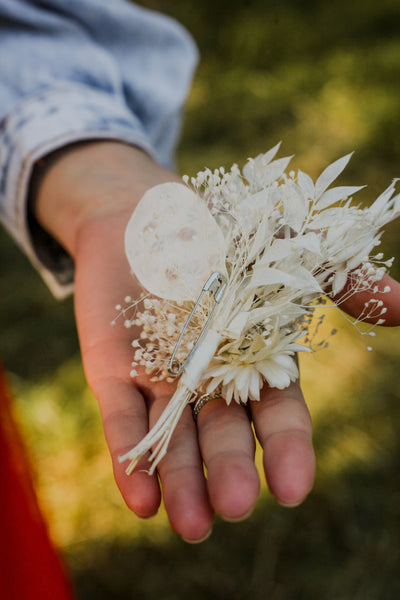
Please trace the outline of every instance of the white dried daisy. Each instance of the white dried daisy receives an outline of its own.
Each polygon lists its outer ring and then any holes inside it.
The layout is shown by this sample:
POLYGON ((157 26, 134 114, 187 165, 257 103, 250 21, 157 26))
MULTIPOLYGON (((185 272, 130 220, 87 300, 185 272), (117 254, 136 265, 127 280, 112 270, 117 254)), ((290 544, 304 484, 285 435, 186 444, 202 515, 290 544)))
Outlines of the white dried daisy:
MULTIPOLYGON (((326 299, 342 293, 342 300, 361 290, 370 290, 378 295, 377 284, 393 260, 384 261, 382 253, 370 255, 380 243, 380 228, 400 214, 400 196, 395 194, 394 181, 369 208, 351 205, 352 196, 364 186, 331 186, 349 161, 351 154, 339 159, 326 168, 315 183, 302 171, 285 173, 291 157, 274 160, 278 146, 248 162, 241 171, 235 164, 228 173, 223 168, 213 171, 206 169, 190 180, 185 176, 183 184, 169 183, 157 186, 146 193, 135 210, 127 227, 125 239, 127 257, 133 272, 148 292, 139 313, 136 304, 132 316, 128 316, 130 304, 122 310, 127 328, 133 324, 141 327, 140 340, 134 340, 133 376, 137 374, 136 366, 144 367, 154 381, 180 375, 177 390, 157 423, 142 441, 119 460, 131 460, 127 472, 131 472, 142 456, 153 446, 151 473, 165 454, 172 434, 185 406, 200 393, 219 392, 229 405, 233 398, 238 403, 259 400, 263 384, 283 389, 299 377, 294 353, 314 350, 311 325, 314 312, 326 299)), ((374 314, 383 323, 385 310, 382 299, 375 297, 366 304, 357 322, 374 314)))

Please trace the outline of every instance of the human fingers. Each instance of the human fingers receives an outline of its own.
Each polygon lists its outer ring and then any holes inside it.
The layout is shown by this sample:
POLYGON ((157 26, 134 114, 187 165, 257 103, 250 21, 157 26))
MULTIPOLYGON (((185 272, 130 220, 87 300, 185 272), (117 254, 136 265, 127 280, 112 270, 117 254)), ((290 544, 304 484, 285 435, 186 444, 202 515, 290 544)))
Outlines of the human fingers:
POLYGON ((288 388, 281 390, 264 386, 260 402, 251 402, 251 409, 256 435, 263 449, 263 462, 266 479, 271 492, 282 505, 289 506, 295 506, 302 502, 312 488, 315 474, 315 456, 312 444, 312 432, 311 419, 298 382, 291 384, 288 388))
POLYGON ((236 521, 245 518, 252 510, 259 494, 260 483, 258 474, 254 463, 255 443, 254 436, 245 408, 233 402, 229 407, 221 397, 212 400, 203 407, 198 415, 197 422, 200 448, 207 471, 207 485, 210 501, 213 507, 225 520, 236 521))
MULTIPOLYGON (((199 448, 197 437, 196 427, 192 416, 191 409, 188 405, 183 413, 168 445, 168 451, 157 467, 162 487, 164 504, 172 527, 184 540, 194 543, 204 540, 210 534, 214 517, 214 512, 209 500, 202 459, 199 448)), ((173 391, 173 386, 159 383, 151 389, 144 382, 144 394, 148 397, 150 420, 150 428, 154 425, 171 398, 173 391)))
POLYGON ((400 325, 400 284, 386 273, 381 280, 375 284, 377 291, 362 291, 349 295, 350 285, 349 281, 344 289, 334 299, 336 304, 347 313, 358 319, 365 309, 365 304, 374 299, 382 302, 382 305, 371 312, 371 315, 364 318, 361 320, 371 323, 376 323, 379 319, 383 319, 381 325, 388 326, 396 326, 400 325), (382 307, 386 309, 382 315, 381 312, 382 307))
POLYGON ((145 518, 153 516, 158 510, 161 500, 161 493, 156 474, 150 476, 147 471, 149 467, 148 454, 139 462, 136 469, 128 476, 125 471, 127 465, 119 463, 119 458, 134 446, 141 441, 148 431, 148 412, 146 403, 138 389, 128 382, 118 381, 111 377, 98 381, 97 385, 93 388, 101 410, 104 431, 111 458, 115 481, 127 505, 138 517, 145 518))
MULTIPOLYGON (((125 472, 126 465, 119 464, 118 458, 141 440, 148 432, 148 411, 145 399, 133 382, 129 374, 129 360, 131 360, 131 346, 123 332, 108 326, 113 335, 105 331, 104 337, 100 335, 101 328, 99 324, 95 337, 89 336, 86 330, 92 321, 88 316, 88 311, 86 308, 84 322, 78 317, 82 353, 87 379, 95 395, 99 405, 105 436, 110 452, 115 479, 127 506, 140 517, 145 518, 156 514, 161 498, 157 477, 146 474, 143 470, 149 468, 145 457, 134 473, 129 478, 125 472)), ((77 316, 81 313, 78 300, 82 298, 79 292, 76 296, 77 316)))
POLYGON ((121 266, 123 254, 122 244, 117 226, 113 227, 109 219, 96 224, 82 237, 77 254, 75 284, 75 308, 83 362, 87 379, 97 399, 102 417, 105 435, 110 451, 116 482, 128 506, 140 517, 149 517, 157 511, 161 498, 157 476, 150 477, 139 468, 129 478, 125 472, 125 466, 118 463, 118 457, 140 441, 148 431, 148 414, 146 402, 130 376, 130 364, 132 360, 131 334, 122 326, 111 327, 110 323, 114 315, 115 305, 122 300, 131 288, 131 283, 121 266))
MULTIPOLYGON (((79 260, 77 264, 75 301, 80 340, 87 378, 98 400, 103 419, 105 433, 112 458, 116 481, 127 504, 138 516, 148 516, 157 510, 160 499, 157 475, 151 476, 142 471, 151 468, 146 455, 130 476, 125 473, 126 463, 120 464, 117 458, 133 447, 143 439, 173 394, 174 388, 165 382, 151 384, 146 376, 140 375, 133 380, 130 376, 132 353, 131 343, 135 336, 135 332, 117 324, 110 327, 111 315, 115 305, 121 302, 128 293, 135 294, 125 263, 122 244, 121 225, 108 219, 95 222, 94 229, 88 230, 79 247, 79 260)), ((190 541, 196 541, 205 537, 211 528, 213 513, 209 504, 195 428, 189 409, 183 416, 169 447, 167 455, 158 468, 163 489, 164 501, 172 526, 181 536, 190 541)))

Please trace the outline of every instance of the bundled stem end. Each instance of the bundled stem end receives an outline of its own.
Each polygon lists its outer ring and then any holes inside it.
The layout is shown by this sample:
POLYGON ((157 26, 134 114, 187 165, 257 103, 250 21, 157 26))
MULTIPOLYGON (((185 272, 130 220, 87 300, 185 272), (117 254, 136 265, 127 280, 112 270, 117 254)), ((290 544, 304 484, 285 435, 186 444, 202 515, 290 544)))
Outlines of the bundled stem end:
POLYGON ((151 466, 147 472, 150 476, 154 473, 159 463, 165 455, 172 435, 178 422, 185 408, 192 399, 193 394, 192 391, 180 382, 174 394, 154 426, 141 441, 141 442, 125 454, 117 458, 120 464, 130 459, 130 463, 126 469, 127 476, 131 474, 141 459, 152 449, 149 459, 151 466))

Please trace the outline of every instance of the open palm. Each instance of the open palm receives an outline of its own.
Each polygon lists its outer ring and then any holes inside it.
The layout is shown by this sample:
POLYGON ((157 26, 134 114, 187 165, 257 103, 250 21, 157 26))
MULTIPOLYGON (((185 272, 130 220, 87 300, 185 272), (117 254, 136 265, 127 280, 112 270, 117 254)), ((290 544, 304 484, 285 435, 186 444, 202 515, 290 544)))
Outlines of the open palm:
MULTIPOLYGON (((255 434, 263 447, 265 476, 272 492, 280 503, 290 506, 300 503, 312 488, 315 466, 310 417, 298 383, 282 391, 264 386, 260 402, 251 402, 251 415, 254 431, 245 408, 234 403, 228 407, 222 399, 216 399, 201 410, 196 427, 189 406, 185 410, 164 458, 158 466, 158 475, 147 475, 148 464, 145 458, 130 476, 125 475, 125 467, 118 462, 118 457, 139 442, 155 422, 173 393, 174 386, 163 382, 151 383, 144 373, 132 380, 130 373, 133 352, 131 342, 136 333, 121 326, 111 327, 117 305, 128 295, 134 297, 141 292, 130 275, 123 245, 124 231, 135 204, 148 187, 176 177, 161 169, 138 150, 118 144, 104 142, 73 151, 49 170, 40 192, 38 214, 43 225, 64 244, 74 257, 76 265, 75 296, 76 316, 83 360, 88 381, 98 399, 117 484, 128 506, 140 517, 148 517, 156 512, 161 500, 160 483, 166 509, 172 526, 184 539, 195 542, 205 538, 210 533, 215 511, 228 520, 240 520, 251 512, 259 492, 259 476, 254 464, 255 434), (63 212, 53 210, 56 197, 58 208, 66 206, 63 212), (53 191, 61 186, 63 181, 66 185, 58 195, 53 191), (87 157, 84 169, 81 156, 87 157)), ((400 285, 392 281, 392 292, 384 295, 388 306, 387 325, 400 325, 400 285)), ((364 297, 351 299, 344 307, 349 313, 360 314, 359 304, 366 302, 364 297)))

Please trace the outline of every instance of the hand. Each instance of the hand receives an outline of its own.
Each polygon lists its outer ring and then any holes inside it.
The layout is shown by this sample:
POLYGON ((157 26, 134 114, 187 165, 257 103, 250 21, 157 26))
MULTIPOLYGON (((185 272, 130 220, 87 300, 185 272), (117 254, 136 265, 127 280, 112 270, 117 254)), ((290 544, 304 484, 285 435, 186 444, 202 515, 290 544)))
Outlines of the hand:
MULTIPOLYGON (((165 506, 172 526, 185 540, 195 542, 208 537, 216 511, 226 520, 240 520, 251 512, 259 493, 259 477, 254 464, 255 440, 246 411, 234 403, 228 408, 223 400, 213 400, 200 411, 196 428, 189 406, 185 410, 164 458, 158 468, 159 479, 140 471, 148 467, 146 460, 128 477, 124 465, 119 464, 118 457, 139 442, 155 422, 173 393, 173 386, 166 383, 152 384, 144 374, 132 380, 129 373, 133 354, 131 344, 136 332, 121 326, 109 326, 115 315, 115 305, 123 302, 126 295, 134 296, 139 293, 130 274, 123 246, 124 230, 134 207, 148 188, 165 181, 179 180, 175 175, 161 168, 139 149, 114 142, 91 142, 65 149, 47 167, 38 189, 36 212, 39 222, 74 256, 76 267, 75 294, 76 315, 83 360, 88 381, 98 400, 118 486, 128 506, 140 517, 146 518, 156 513, 161 499, 159 480, 162 487, 165 506), (207 469, 207 480, 203 471, 203 461, 207 469)), ((314 480, 315 460, 311 438, 311 420, 298 383, 282 391, 264 387, 261 402, 251 402, 251 412, 256 434, 264 450, 265 475, 271 491, 282 505, 293 506, 299 504, 310 491, 314 480)), ((388 305, 387 324, 400 324, 400 285, 393 282, 391 293, 382 297, 388 305)), ((359 315, 358 301, 355 297, 344 306, 350 314, 359 315)))

